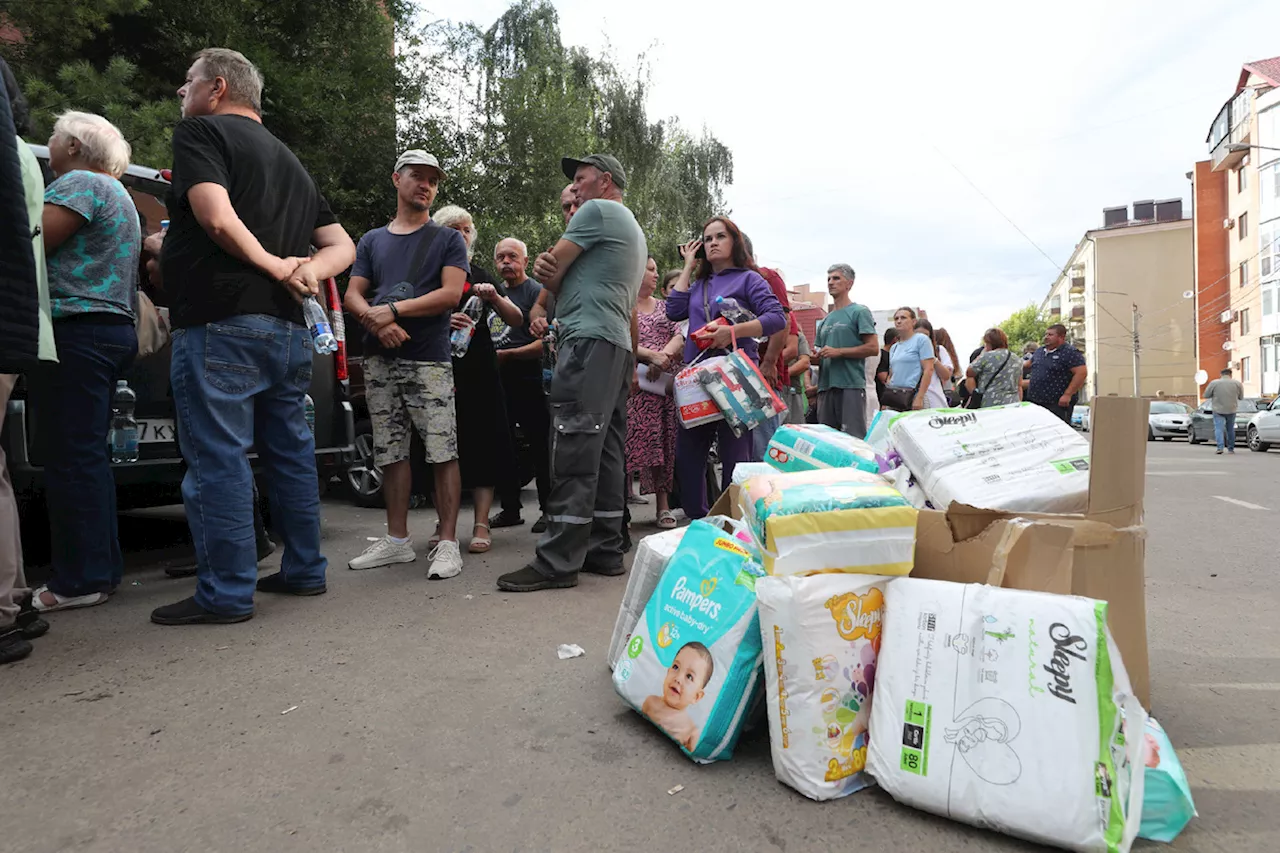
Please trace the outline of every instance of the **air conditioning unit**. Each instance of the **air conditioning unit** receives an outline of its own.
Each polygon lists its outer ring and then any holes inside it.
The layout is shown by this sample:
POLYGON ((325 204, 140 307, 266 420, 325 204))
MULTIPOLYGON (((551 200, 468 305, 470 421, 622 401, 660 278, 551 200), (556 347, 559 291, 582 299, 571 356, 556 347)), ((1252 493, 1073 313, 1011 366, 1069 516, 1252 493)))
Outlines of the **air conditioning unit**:
POLYGON ((1224 230, 1229 230, 1233 228, 1235 224, 1235 218, 1226 218, 1223 222, 1223 226, 1224 230))
POLYGON ((1229 309, 1222 312, 1220 316, 1220 321, 1223 323, 1229 323, 1233 322, 1235 318, 1232 310, 1229 309))
POLYGON ((1225 351, 1230 351, 1234 349, 1234 342, 1229 340, 1222 343, 1222 349, 1225 351))

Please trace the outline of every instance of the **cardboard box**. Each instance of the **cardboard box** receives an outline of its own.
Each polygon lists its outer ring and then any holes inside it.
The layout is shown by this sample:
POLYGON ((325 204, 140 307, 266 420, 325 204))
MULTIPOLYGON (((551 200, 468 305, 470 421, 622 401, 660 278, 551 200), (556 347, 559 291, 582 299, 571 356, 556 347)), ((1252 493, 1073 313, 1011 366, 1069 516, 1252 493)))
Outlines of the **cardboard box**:
MULTIPOLYGON (((914 576, 965 583, 989 583, 1005 587, 1077 595, 1108 601, 1108 621, 1137 698, 1150 709, 1145 600, 1145 529, 1142 525, 1147 441, 1147 401, 1107 397, 1094 400, 1091 409, 1091 451, 1089 505, 1084 515, 1012 514, 956 505, 947 512, 923 509, 918 516, 914 576)), ((740 517, 737 487, 733 487, 717 501, 710 513, 740 517)))

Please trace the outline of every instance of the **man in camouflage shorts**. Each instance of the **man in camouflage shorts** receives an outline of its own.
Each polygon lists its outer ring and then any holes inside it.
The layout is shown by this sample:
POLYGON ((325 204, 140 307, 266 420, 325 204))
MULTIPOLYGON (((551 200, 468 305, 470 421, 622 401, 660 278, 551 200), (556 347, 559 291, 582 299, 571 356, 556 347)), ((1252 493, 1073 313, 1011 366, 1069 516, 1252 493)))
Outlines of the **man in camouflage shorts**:
POLYGON ((455 531, 461 494, 450 343, 450 317, 462 294, 469 267, 465 243, 460 232, 432 223, 429 212, 444 174, 435 158, 422 150, 405 151, 397 161, 392 180, 397 190, 397 215, 389 225, 366 232, 359 243, 344 305, 368 331, 365 360, 366 396, 373 428, 374 461, 383 471, 383 494, 387 511, 387 534, 349 562, 349 568, 357 570, 415 561, 416 557, 408 529, 408 512, 412 477, 410 463, 411 434, 416 430, 426 447, 425 461, 433 467, 438 524, 429 555, 428 578, 450 578, 463 569, 455 531))

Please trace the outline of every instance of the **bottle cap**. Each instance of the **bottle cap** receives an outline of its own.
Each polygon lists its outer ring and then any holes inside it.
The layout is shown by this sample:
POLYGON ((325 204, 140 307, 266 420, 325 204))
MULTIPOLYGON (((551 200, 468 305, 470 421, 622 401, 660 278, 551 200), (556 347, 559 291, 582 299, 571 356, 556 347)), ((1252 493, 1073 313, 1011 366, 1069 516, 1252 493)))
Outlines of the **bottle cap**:
POLYGON ((167 230, 170 224, 170 220, 166 219, 162 219, 160 222, 160 226, 161 230, 167 230))

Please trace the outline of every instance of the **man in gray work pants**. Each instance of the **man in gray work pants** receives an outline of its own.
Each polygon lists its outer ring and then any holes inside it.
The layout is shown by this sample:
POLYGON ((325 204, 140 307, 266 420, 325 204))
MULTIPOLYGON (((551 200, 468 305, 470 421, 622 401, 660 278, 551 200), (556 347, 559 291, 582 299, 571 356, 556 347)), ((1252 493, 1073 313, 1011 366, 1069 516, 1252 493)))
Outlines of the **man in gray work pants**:
POLYGON ((647 259, 645 236, 621 197, 626 181, 622 166, 611 155, 591 155, 580 160, 565 157, 561 164, 581 204, 555 248, 536 259, 534 274, 556 297, 558 358, 549 398, 552 413, 551 488, 546 509, 549 527, 537 545, 535 561, 498 579, 498 587, 506 591, 524 592, 577 586, 579 572, 607 575, 623 575, 623 520, 625 509, 625 460, 626 404, 634 374, 634 310, 647 259))

